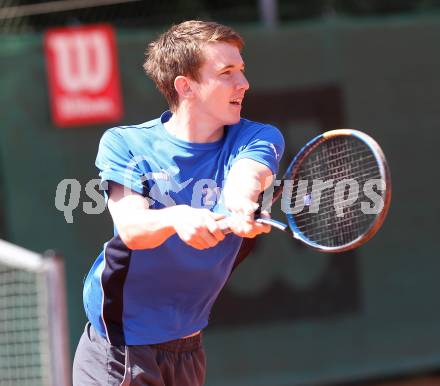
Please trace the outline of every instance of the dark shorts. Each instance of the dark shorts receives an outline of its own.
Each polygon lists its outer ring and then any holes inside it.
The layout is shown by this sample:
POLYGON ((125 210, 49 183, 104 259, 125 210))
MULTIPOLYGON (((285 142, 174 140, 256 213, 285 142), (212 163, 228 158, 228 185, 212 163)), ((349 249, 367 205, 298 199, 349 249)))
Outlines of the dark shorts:
POLYGON ((186 386, 199 386, 204 385, 206 361, 201 334, 193 337, 175 340, 159 344, 135 346, 111 346, 106 339, 98 334, 88 322, 76 350, 73 367, 73 386, 186 386))

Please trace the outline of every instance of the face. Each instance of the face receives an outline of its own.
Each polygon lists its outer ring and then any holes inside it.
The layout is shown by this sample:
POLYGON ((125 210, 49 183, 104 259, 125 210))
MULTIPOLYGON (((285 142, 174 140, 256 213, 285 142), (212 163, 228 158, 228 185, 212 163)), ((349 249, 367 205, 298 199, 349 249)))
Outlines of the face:
POLYGON ((244 63, 238 48, 233 45, 223 42, 207 43, 203 50, 205 60, 199 72, 200 78, 198 82, 191 81, 191 88, 193 91, 193 96, 192 103, 198 118, 205 120, 207 124, 219 127, 236 123, 240 120, 241 107, 245 92, 249 89, 249 84, 244 74, 244 63))

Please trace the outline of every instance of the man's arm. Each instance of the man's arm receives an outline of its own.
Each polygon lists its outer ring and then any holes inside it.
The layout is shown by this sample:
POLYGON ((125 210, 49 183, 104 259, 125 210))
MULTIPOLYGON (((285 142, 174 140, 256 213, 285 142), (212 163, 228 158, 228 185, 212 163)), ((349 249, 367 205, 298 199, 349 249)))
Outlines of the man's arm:
POLYGON ((149 209, 148 201, 141 195, 115 182, 109 181, 109 193, 108 207, 119 235, 126 246, 131 249, 148 249, 157 247, 175 233, 187 244, 197 249, 203 249, 215 246, 219 241, 223 240, 224 236, 216 221, 223 217, 208 210, 192 208, 186 205, 178 205, 161 209, 149 209))
MULTIPOLYGON (((236 234, 243 237, 254 237, 259 234, 270 232, 270 226, 258 223, 254 221, 254 212, 259 206, 257 202, 260 193, 270 186, 273 180, 273 174, 270 168, 259 162, 249 159, 244 158, 237 161, 232 167, 227 177, 224 189, 224 194, 225 206, 232 214, 229 224, 232 231, 236 234)), ((263 212, 261 217, 266 217, 269 215, 263 212)))

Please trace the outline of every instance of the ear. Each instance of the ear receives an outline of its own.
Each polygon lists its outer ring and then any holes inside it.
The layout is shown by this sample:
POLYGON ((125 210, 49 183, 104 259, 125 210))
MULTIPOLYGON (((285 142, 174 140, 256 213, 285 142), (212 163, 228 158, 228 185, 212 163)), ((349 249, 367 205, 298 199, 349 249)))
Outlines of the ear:
POLYGON ((180 98, 187 98, 191 96, 193 91, 192 90, 190 80, 188 77, 184 76, 177 76, 174 81, 174 86, 180 98))

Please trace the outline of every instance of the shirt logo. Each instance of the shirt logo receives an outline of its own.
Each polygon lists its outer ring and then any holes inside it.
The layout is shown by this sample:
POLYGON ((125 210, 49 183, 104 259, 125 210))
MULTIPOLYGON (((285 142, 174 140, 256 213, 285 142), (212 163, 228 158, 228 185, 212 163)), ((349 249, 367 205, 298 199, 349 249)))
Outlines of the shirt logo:
POLYGON ((145 180, 154 181, 154 185, 150 188, 149 194, 150 198, 157 201, 165 206, 172 206, 177 204, 170 195, 170 192, 178 193, 187 187, 193 180, 193 178, 190 178, 184 181, 179 183, 176 177, 177 177, 180 172, 179 168, 175 166, 171 166, 167 169, 162 169, 158 172, 150 172, 145 175, 145 180))

